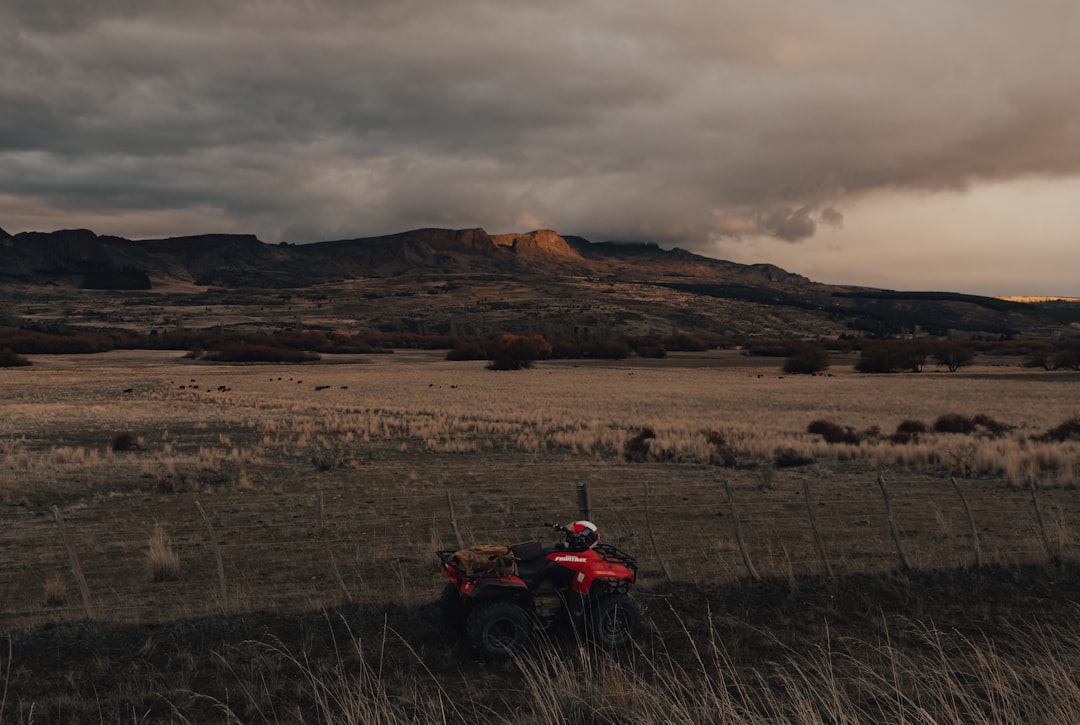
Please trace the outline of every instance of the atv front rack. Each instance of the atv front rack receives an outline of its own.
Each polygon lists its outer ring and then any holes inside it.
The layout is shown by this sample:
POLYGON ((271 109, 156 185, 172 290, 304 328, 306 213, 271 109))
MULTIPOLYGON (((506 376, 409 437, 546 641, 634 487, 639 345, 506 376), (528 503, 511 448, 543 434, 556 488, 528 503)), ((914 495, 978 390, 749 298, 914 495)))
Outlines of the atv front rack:
POLYGON ((635 558, 612 544, 601 543, 597 543, 593 548, 605 561, 622 564, 632 571, 636 573, 638 566, 635 558))

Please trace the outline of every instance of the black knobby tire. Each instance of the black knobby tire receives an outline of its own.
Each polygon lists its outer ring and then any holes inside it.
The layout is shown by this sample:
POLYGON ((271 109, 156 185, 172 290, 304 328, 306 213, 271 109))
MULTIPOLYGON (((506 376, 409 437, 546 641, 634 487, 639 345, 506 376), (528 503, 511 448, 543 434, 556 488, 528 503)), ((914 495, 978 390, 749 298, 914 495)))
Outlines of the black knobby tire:
POLYGON ((463 630, 468 612, 459 590, 452 584, 446 584, 439 599, 439 606, 441 618, 444 627, 449 630, 459 632, 463 630))
POLYGON ((624 593, 610 593, 602 596, 592 602, 589 623, 589 634, 596 644, 607 649, 617 649, 625 647, 631 643, 639 630, 641 620, 640 613, 634 600, 624 593))
POLYGON ((508 600, 494 600, 476 605, 468 617, 466 623, 466 636, 473 650, 484 659, 493 660, 504 660, 519 652, 524 646, 530 634, 531 625, 528 613, 520 605, 508 600))

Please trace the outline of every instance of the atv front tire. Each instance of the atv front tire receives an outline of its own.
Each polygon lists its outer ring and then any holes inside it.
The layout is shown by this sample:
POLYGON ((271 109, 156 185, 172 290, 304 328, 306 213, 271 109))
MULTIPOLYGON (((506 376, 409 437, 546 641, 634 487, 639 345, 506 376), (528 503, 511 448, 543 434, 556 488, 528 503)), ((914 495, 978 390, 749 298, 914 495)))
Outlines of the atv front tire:
POLYGON ((617 649, 625 647, 632 642, 640 627, 640 613, 634 600, 624 593, 610 593, 602 596, 592 603, 589 622, 589 633, 596 644, 605 649, 617 649))
POLYGON ((466 624, 466 637, 474 651, 481 657, 488 660, 504 660, 519 652, 527 641, 531 628, 529 616, 524 609, 512 601, 499 599, 478 604, 469 615, 466 624))

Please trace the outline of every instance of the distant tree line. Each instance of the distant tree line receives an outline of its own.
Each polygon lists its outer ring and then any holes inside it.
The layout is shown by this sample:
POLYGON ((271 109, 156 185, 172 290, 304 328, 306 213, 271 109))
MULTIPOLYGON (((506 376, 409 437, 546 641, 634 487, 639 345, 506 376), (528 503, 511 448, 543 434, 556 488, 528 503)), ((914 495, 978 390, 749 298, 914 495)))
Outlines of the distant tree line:
POLYGON ((219 328, 156 330, 145 333, 114 329, 88 329, 57 325, 0 327, 0 368, 29 364, 26 354, 87 354, 119 349, 185 350, 194 359, 241 362, 303 362, 327 354, 368 354, 391 353, 396 349, 447 350, 447 360, 488 360, 494 369, 517 369, 542 359, 621 360, 633 356, 662 359, 670 352, 703 351, 711 349, 741 347, 747 356, 783 357, 783 371, 790 374, 816 374, 828 369, 832 353, 859 352, 856 370, 867 373, 918 372, 932 362, 953 372, 972 363, 976 354, 1021 357, 1025 366, 1049 370, 1080 369, 1080 340, 999 337, 988 339, 975 337, 961 341, 941 338, 880 339, 846 335, 833 339, 802 340, 793 338, 737 339, 719 335, 679 332, 667 335, 554 337, 549 339, 536 333, 511 331, 491 336, 465 336, 374 331, 350 334, 324 329, 282 330, 270 332, 254 332, 219 328))

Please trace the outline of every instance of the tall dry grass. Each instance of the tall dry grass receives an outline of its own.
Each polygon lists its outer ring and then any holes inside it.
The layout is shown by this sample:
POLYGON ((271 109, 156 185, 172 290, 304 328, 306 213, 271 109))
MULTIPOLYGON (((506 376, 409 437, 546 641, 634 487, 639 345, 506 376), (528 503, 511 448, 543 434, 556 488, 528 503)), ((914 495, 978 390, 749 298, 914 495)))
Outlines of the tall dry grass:
POLYGON ((179 577, 180 569, 180 560, 179 556, 172 546, 168 536, 161 525, 156 525, 149 539, 146 557, 147 563, 150 570, 152 582, 172 581, 179 577))
MULTIPOLYGON (((467 680, 437 674, 424 665, 422 654, 408 648, 419 664, 404 676, 382 658, 388 639, 398 639, 396 632, 384 631, 383 641, 365 642, 353 638, 338 644, 329 664, 317 664, 278 641, 251 644, 259 650, 263 668, 296 683, 302 702, 290 718, 305 723, 371 723, 464 722, 525 725, 687 723, 741 724, 746 723, 854 724, 891 722, 972 724, 1037 722, 1049 725, 1070 725, 1080 720, 1080 636, 1026 624, 1013 629, 1008 649, 986 638, 939 629, 930 624, 901 621, 885 629, 882 640, 829 639, 807 649, 795 649, 775 639, 780 656, 750 666, 729 655, 722 632, 712 627, 701 640, 684 630, 688 643, 679 643, 678 652, 639 649, 618 657, 590 648, 540 645, 501 669, 467 680)), ((248 703, 273 702, 273 693, 257 691, 257 683, 247 682, 248 703)), ((219 701, 218 706, 231 721, 243 721, 242 715, 219 701)), ((260 718, 273 720, 273 712, 259 711, 260 718)))

